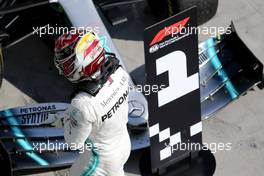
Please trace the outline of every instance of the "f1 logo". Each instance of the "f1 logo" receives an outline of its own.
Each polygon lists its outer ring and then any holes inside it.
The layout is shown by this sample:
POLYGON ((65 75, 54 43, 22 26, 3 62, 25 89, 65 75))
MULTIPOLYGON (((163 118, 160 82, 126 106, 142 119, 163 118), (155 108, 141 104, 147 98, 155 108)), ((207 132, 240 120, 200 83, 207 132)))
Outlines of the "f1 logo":
POLYGON ((196 73, 188 77, 187 72, 187 59, 185 53, 181 51, 175 51, 162 57, 156 60, 156 66, 157 76, 163 73, 168 71, 169 81, 169 86, 166 88, 158 92, 158 106, 160 107, 177 99, 199 88, 199 75, 200 74, 196 73))

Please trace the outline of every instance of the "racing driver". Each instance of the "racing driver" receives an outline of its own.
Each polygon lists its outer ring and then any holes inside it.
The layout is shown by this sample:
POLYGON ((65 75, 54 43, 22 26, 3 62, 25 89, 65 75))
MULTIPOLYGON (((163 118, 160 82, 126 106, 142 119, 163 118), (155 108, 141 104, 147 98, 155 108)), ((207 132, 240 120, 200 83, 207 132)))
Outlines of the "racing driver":
POLYGON ((75 34, 68 33, 64 34, 57 39, 55 45, 55 53, 54 62, 60 73, 75 85, 76 89, 74 93, 70 106, 67 111, 64 119, 65 139, 70 146, 78 146, 79 149, 84 148, 84 151, 70 169, 70 175, 75 176, 123 176, 124 172, 123 167, 128 158, 130 153, 131 145, 126 125, 128 121, 128 95, 129 91, 128 84, 129 76, 119 64, 118 60, 114 54, 105 52, 97 35, 92 32, 87 32, 85 35, 79 32, 75 34))

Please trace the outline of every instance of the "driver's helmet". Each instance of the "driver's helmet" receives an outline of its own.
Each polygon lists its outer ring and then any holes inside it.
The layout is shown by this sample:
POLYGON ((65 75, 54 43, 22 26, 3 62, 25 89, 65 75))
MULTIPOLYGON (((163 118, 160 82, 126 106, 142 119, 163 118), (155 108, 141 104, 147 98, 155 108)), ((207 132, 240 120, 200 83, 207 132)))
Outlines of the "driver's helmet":
POLYGON ((101 45, 98 36, 92 32, 88 32, 85 34, 79 32, 73 34, 69 33, 65 33, 56 40, 55 45, 55 53, 54 62, 60 73, 64 75, 68 80, 74 83, 77 83, 81 81, 88 80, 96 79, 100 75, 101 67, 105 62, 105 58, 104 49, 101 45))

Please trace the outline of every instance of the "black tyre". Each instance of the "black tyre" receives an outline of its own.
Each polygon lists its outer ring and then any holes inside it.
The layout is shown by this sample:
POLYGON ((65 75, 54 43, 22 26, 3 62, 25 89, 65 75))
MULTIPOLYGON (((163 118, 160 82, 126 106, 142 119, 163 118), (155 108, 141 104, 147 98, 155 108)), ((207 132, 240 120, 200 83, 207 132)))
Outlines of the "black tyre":
POLYGON ((198 24, 200 25, 206 22, 212 18, 216 13, 218 5, 218 0, 148 0, 148 2, 152 10, 156 17, 160 20, 166 19, 166 18, 182 11, 193 6, 197 6, 198 14, 198 24))
POLYGON ((2 52, 2 48, 0 48, 0 86, 1 88, 3 77, 4 69, 3 56, 2 52))

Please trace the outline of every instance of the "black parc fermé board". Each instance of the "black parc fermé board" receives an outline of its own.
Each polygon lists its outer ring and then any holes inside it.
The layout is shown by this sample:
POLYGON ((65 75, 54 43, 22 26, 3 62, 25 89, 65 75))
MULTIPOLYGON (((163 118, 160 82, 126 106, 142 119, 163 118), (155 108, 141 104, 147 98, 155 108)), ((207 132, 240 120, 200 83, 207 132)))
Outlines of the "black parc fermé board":
POLYGON ((156 93, 152 93, 147 97, 148 101, 149 115, 149 130, 151 149, 151 162, 153 173, 163 168, 185 156, 189 156, 191 150, 173 150, 180 144, 189 144, 194 143, 200 145, 202 142, 202 131, 201 114, 200 101, 199 78, 198 45, 198 36, 194 33, 188 33, 187 29, 191 27, 197 27, 197 23, 196 8, 192 8, 146 29, 144 35, 146 65, 147 85, 165 85, 164 89, 160 90, 156 93))

